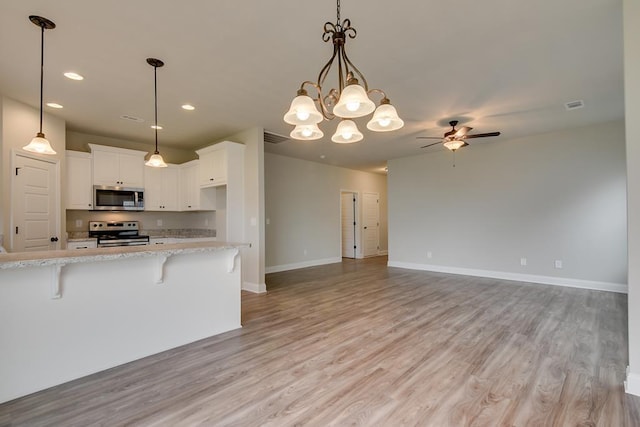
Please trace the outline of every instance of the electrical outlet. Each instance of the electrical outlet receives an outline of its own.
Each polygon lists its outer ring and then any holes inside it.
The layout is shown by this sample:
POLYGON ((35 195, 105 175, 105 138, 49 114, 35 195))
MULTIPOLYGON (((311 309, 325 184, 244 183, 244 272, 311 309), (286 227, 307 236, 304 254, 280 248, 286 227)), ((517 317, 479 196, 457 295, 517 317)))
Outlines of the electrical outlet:
POLYGON ((266 221, 266 225, 270 225, 270 218, 267 218, 266 221))
POLYGON ((520 260, 520 265, 522 266, 526 266, 527 264, 527 258, 522 257, 520 260))
POLYGON ((80 219, 76 219, 75 224, 75 225, 77 228, 81 228, 83 225, 83 221, 80 219))
POLYGON ((563 268, 563 264, 562 260, 555 260, 555 262, 554 264, 556 269, 561 269, 563 268))
POLYGON ((308 255, 307 254, 307 249, 304 249, 303 252, 304 256, 308 255))
POLYGON ((162 219, 157 219, 157 226, 159 226, 159 227, 163 225, 163 223, 162 219))
POLYGON ((430 259, 432 258, 432 253, 431 251, 427 251, 427 258, 430 259))
POLYGON ((206 227, 207 226, 209 225, 208 218, 205 218, 204 222, 206 227))

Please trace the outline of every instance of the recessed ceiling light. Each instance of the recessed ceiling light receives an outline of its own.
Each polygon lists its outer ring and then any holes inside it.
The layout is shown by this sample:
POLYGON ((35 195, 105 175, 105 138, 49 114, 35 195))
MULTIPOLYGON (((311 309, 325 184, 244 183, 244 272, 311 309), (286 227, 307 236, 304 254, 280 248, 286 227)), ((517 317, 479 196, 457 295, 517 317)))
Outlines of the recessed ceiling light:
POLYGON ((152 125, 150 126, 152 129, 156 129, 160 130, 164 128, 163 127, 159 125, 155 126, 157 125, 152 125))
POLYGON ((182 108, 185 110, 189 110, 190 111, 195 110, 195 107, 192 105, 188 104, 184 104, 183 106, 182 104, 182 108))
POLYGON ((65 72, 64 75, 66 77, 73 80, 77 80, 79 81, 84 79, 84 77, 74 72, 65 72))
POLYGON ((47 103, 46 105, 52 108, 60 109, 64 107, 63 106, 57 103, 50 102, 52 103, 47 103))

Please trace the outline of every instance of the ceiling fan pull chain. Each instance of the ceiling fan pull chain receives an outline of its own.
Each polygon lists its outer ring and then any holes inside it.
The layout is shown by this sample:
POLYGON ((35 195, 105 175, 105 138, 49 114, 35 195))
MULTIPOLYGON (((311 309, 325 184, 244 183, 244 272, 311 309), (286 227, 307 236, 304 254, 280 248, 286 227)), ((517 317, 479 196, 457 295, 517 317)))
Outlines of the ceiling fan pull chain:
POLYGON ((451 167, 455 168, 456 167, 455 162, 455 157, 456 153, 457 152, 453 151, 453 166, 451 167))

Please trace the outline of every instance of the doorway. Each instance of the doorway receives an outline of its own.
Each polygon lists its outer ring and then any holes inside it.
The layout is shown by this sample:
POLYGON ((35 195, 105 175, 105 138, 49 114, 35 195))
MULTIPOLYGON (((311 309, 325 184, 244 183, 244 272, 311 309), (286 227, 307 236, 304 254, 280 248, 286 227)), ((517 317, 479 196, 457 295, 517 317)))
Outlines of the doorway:
POLYGON ((10 243, 11 251, 15 252, 51 250, 60 248, 59 236, 59 190, 58 186, 59 164, 57 158, 52 161, 44 160, 21 153, 15 153, 13 157, 12 184, 11 188, 12 196, 10 243))
POLYGON ((358 196, 357 192, 343 190, 341 193, 341 234, 342 258, 357 258, 357 237, 358 223, 357 219, 358 203, 358 196))

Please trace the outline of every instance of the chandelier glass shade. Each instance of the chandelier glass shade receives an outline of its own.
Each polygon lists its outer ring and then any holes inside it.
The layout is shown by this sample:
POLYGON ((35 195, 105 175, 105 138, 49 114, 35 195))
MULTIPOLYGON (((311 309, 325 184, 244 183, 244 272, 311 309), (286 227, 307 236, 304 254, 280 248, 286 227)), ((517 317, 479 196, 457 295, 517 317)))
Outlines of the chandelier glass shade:
POLYGON ((164 62, 158 59, 152 58, 147 58, 147 63, 154 67, 154 107, 155 115, 154 124, 153 128, 155 132, 155 151, 150 157, 145 164, 146 166, 163 168, 161 167, 169 167, 164 161, 158 150, 158 128, 159 128, 157 119, 158 115, 157 86, 157 68, 164 66, 164 62))
POLYGON ((40 84, 40 100, 39 131, 33 139, 25 146, 21 148, 26 151, 40 154, 55 155, 56 151, 52 147, 42 131, 43 115, 43 92, 44 56, 44 29, 54 29, 56 24, 46 18, 38 16, 32 15, 29 18, 31 22, 41 28, 41 51, 40 84))
POLYGON ((294 129, 290 134, 291 138, 299 140, 316 140, 322 138, 325 134, 318 128, 317 124, 313 124, 303 125, 297 125, 294 129))
MULTIPOLYGON (((361 117, 374 113, 373 119, 366 125, 369 130, 382 132, 400 129, 404 124, 384 92, 379 89, 370 89, 364 76, 348 57, 345 48, 346 38, 356 38, 356 32, 349 19, 340 20, 340 0, 337 0, 337 23, 328 22, 324 23, 323 41, 333 43, 333 54, 321 70, 316 82, 304 81, 284 117, 286 123, 296 126, 314 125, 326 120, 331 120, 335 118, 350 119, 361 117), (323 85, 335 61, 337 65, 338 87, 327 90, 323 85), (371 99, 374 94, 382 97, 379 106, 371 99), (313 89, 315 97, 309 96, 307 88, 313 89)), ((351 134, 352 139, 357 134, 360 141, 363 137, 352 120, 348 120, 351 124, 340 123, 331 141, 344 143, 357 141, 344 139, 342 135, 351 134), (355 132, 346 132, 340 129, 355 127, 355 132)), ((293 139, 310 139, 295 130, 290 133, 293 139)))
POLYGON ((331 140, 336 143, 343 143, 341 144, 358 142, 363 139, 363 135, 358 129, 354 121, 348 119, 344 119, 340 121, 337 127, 336 132, 332 137, 331 140))

